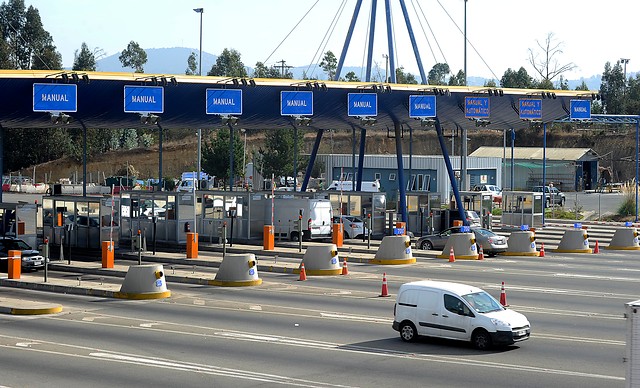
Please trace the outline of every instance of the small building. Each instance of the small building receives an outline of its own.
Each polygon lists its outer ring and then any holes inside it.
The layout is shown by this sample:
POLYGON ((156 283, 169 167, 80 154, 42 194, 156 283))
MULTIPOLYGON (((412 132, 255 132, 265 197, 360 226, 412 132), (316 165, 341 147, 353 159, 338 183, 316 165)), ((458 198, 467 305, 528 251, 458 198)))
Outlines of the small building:
MULTIPOLYGON (((596 189, 598 184, 598 155, 591 148, 546 148, 546 184, 552 183, 562 191, 579 191, 596 189)), ((511 162, 511 148, 482 146, 469 155, 470 157, 487 158, 505 158, 503 188, 509 187, 513 190, 520 190, 529 191, 534 186, 542 185, 543 171, 543 161, 544 149, 540 147, 514 147, 513 156, 513 166, 511 162), (513 175, 513 183, 510 182, 513 175)))
MULTIPOLYGON (((408 155, 403 155, 404 183, 407 192, 427 192, 440 194, 441 198, 445 199, 450 197, 451 187, 444 159, 442 156, 413 155, 411 159, 408 155)), ((372 181, 376 180, 380 182, 381 191, 386 193, 389 201, 397 200, 398 186, 397 156, 393 155, 365 155, 363 166, 363 181, 372 181)), ((467 190, 482 184, 502 185, 502 157, 467 157, 467 190)), ((335 154, 331 155, 323 154, 316 157, 324 164, 327 183, 336 180, 352 180, 354 173, 352 154, 335 154)), ((450 159, 455 172, 460 185, 460 156, 455 156, 450 159)), ((357 154, 355 160, 356 172, 359 158, 357 154)))

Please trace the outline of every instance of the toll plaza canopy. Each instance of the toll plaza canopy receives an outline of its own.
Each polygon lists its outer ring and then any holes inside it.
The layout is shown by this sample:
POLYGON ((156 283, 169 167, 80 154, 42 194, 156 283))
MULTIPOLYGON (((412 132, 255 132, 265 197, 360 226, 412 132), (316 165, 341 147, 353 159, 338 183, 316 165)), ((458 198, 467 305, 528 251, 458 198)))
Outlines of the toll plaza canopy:
POLYGON ((590 92, 559 90, 550 91, 483 87, 466 87, 321 81, 313 80, 263 79, 166 75, 159 74, 52 71, 12 71, 0 71, 0 125, 4 128, 49 128, 53 126, 50 114, 66 113, 73 118, 67 127, 118 128, 140 127, 141 123, 140 115, 145 111, 125 113, 125 86, 158 86, 162 88, 162 110, 155 112, 163 128, 203 128, 221 126, 220 114, 207 114, 207 90, 241 90, 241 114, 233 114, 239 121, 238 125, 247 129, 267 129, 297 125, 295 118, 301 116, 281 114, 281 92, 294 91, 312 91, 312 114, 301 114, 311 118, 310 128, 334 129, 363 127, 363 115, 348 114, 349 94, 370 93, 376 96, 375 114, 365 114, 376 120, 373 128, 393 129, 396 124, 420 127, 420 120, 409 117, 410 95, 434 96, 434 112, 443 127, 469 127, 490 125, 491 129, 509 129, 523 126, 521 99, 536 100, 533 108, 537 113, 533 121, 551 122, 569 116, 571 100, 591 100, 595 95, 590 92), (77 107, 74 111, 34 109, 37 97, 34 84, 61 84, 76 85, 77 107), (482 115, 468 114, 468 100, 482 103, 482 115))

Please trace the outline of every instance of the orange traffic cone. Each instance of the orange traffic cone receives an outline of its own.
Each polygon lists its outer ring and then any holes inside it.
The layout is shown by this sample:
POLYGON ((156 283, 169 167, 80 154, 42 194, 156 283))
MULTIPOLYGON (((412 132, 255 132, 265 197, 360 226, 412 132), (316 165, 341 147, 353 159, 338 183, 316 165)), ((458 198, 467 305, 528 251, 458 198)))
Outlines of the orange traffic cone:
POLYGON ((388 292, 388 287, 386 277, 386 273, 383 273, 383 278, 381 294, 378 296, 382 297, 386 297, 390 296, 388 292))
POLYGON ((345 257, 343 261, 342 271, 341 275, 348 275, 347 259, 345 257))
POLYGON ((454 250, 452 246, 450 249, 449 262, 455 262, 455 259, 454 250))
POLYGON ((300 274, 299 281, 306 281, 307 279, 306 273, 304 265, 304 263, 301 263, 300 270, 300 274))
POLYGON ((484 256, 482 244, 481 246, 480 244, 479 249, 478 260, 484 260, 484 256))
POLYGON ((506 299, 506 294, 504 284, 504 282, 502 282, 500 298, 500 299, 499 303, 505 307, 509 306, 506 299))
POLYGON ((598 240, 596 240, 595 245, 593 252, 595 254, 599 253, 599 244, 598 240))
POLYGON ((544 244, 544 242, 541 243, 541 248, 539 252, 539 257, 545 257, 544 244))

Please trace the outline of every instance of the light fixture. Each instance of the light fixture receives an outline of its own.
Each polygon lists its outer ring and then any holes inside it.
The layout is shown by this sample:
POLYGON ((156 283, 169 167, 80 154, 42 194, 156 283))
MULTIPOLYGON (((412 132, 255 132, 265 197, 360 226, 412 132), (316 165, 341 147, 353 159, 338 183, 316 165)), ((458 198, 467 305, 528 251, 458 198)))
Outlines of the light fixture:
POLYGON ((140 116, 140 120, 141 124, 146 125, 155 125, 160 121, 160 117, 158 115, 152 114, 148 113, 150 114, 141 114, 140 116))
POLYGON ((430 128, 435 127, 435 119, 429 118, 423 118, 419 120, 422 127, 430 128))
POLYGON ((227 115, 223 115, 222 117, 221 115, 221 121, 222 125, 237 125, 238 121, 238 117, 234 116, 227 115))
POLYGON ((360 117, 360 124, 364 126, 371 126, 377 123, 377 119, 375 117, 367 116, 363 116, 365 117, 360 117))
POLYGON ((69 77, 67 73, 63 73, 62 72, 61 77, 63 81, 63 82, 68 83, 69 81, 69 77))
POLYGON ((485 88, 483 89, 479 89, 472 92, 475 94, 487 94, 490 96, 496 96, 503 97, 505 92, 501 89, 497 88, 485 88))
POLYGON ((358 86, 357 89, 364 90, 370 89, 375 92, 378 93, 378 92, 383 93, 390 93, 392 90, 390 86, 389 85, 381 84, 370 84, 366 85, 358 86))
POLYGON ((73 121, 72 117, 64 113, 60 112, 56 112, 54 113, 50 113, 51 117, 50 116, 51 122, 52 124, 57 125, 64 125, 68 124, 73 121))
POLYGON ((541 93, 541 97, 544 99, 556 99, 557 97, 555 93, 556 92, 542 91, 541 93))
POLYGON ((296 126, 309 126, 312 120, 310 117, 300 116, 294 116, 294 122, 296 126))
POLYGON ((248 84, 247 80, 244 78, 243 77, 240 81, 243 86, 247 86, 248 84))
POLYGON ((256 87, 256 83, 254 79, 249 79, 249 81, 248 81, 250 86, 252 87, 256 87))
POLYGON ((233 78, 232 81, 233 85, 237 87, 238 85, 239 87, 239 82, 237 78, 233 78))
POLYGON ((470 120, 475 122, 475 126, 478 127, 486 127, 492 123, 488 120, 482 119, 472 119, 474 118, 470 119, 470 120))

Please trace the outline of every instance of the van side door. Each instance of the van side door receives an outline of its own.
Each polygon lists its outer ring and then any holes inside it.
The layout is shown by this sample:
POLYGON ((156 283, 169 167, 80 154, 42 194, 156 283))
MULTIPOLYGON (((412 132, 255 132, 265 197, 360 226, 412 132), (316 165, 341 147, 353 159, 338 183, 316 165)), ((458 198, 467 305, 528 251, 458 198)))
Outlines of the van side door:
POLYGON ((474 314, 462 299, 447 293, 443 293, 443 302, 441 312, 438 323, 441 330, 441 336, 443 337, 466 340, 470 339, 471 333, 472 321, 475 317, 474 314))
POLYGON ((441 335, 441 331, 438 325, 438 323, 440 312, 439 301, 441 297, 441 292, 430 290, 418 290, 416 317, 417 323, 416 327, 419 335, 430 336, 436 337, 441 335))

